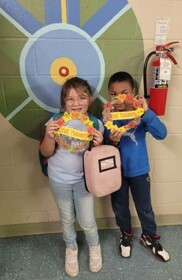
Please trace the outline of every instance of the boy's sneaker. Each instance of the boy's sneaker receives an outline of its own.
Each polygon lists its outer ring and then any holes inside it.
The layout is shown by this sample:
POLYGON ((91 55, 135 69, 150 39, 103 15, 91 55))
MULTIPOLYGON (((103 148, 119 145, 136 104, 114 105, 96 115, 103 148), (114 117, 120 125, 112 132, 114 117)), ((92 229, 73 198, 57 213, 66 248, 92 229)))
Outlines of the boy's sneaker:
POLYGON ((77 276, 79 274, 78 257, 78 248, 77 250, 73 250, 69 248, 66 248, 66 255, 65 266, 65 270, 68 275, 72 277, 77 276))
POLYGON ((132 241, 133 233, 133 229, 131 229, 130 232, 122 231, 121 237, 120 240, 119 248, 120 252, 120 255, 125 258, 129 258, 131 256, 132 248, 132 241))
POLYGON ((102 260, 101 249, 100 245, 96 245, 98 246, 89 246, 89 257, 90 255, 89 263, 89 267, 91 272, 97 272, 101 270, 102 266, 102 260))
POLYGON ((170 257, 168 253, 162 246, 159 242, 160 236, 158 235, 151 236, 144 234, 142 234, 140 238, 140 243, 146 248, 150 250, 155 257, 162 261, 166 262, 170 260, 170 257))

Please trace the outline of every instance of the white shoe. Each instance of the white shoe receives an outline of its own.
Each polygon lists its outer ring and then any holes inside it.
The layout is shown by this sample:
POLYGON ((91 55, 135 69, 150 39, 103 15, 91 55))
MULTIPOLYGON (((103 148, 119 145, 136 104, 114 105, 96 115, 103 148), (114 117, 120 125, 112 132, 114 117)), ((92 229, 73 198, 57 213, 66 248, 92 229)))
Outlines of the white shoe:
POLYGON ((65 258, 66 256, 65 263, 65 270, 68 275, 72 277, 74 277, 78 275, 79 274, 78 257, 78 248, 77 250, 73 250, 69 248, 66 248, 66 254, 65 258))
POLYGON ((101 270, 102 266, 102 260, 101 249, 100 245, 96 245, 98 246, 89 246, 89 256, 90 254, 89 267, 91 272, 97 272, 101 270))

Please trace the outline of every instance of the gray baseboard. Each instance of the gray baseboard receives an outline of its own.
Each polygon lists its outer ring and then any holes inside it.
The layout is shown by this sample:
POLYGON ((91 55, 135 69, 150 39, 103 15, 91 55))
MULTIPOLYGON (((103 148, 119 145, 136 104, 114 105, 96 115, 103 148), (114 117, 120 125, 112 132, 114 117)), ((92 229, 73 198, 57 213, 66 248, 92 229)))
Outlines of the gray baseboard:
MULTIPOLYGON (((58 220, 57 222, 53 222, 33 223, 27 224, 5 225, 1 225, 0 228, 0 237, 10 237, 17 236, 32 235, 41 234, 56 233, 61 232, 60 224, 58 220)), ((156 221, 158 226, 180 225, 182 225, 182 214, 178 214, 174 215, 162 215, 156 216, 156 221)), ((115 222, 115 218, 97 218, 97 224, 99 229, 116 229, 117 227, 115 222)), ((137 217, 132 217, 132 221, 133 227, 140 227, 140 225, 139 221, 137 217)), ((77 230, 81 230, 80 226, 77 224, 76 226, 77 230)))

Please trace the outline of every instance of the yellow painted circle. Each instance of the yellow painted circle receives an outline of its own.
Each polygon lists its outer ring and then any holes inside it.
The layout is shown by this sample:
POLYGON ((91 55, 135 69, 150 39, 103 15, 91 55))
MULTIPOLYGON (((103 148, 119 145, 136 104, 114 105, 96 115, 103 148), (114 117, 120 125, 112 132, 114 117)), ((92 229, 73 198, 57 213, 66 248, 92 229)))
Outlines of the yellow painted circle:
POLYGON ((70 59, 65 57, 61 57, 56 59, 52 62, 50 69, 50 75, 54 82, 55 82, 60 85, 63 85, 66 79, 67 80, 68 78, 75 77, 77 74, 77 69, 75 63, 70 59))

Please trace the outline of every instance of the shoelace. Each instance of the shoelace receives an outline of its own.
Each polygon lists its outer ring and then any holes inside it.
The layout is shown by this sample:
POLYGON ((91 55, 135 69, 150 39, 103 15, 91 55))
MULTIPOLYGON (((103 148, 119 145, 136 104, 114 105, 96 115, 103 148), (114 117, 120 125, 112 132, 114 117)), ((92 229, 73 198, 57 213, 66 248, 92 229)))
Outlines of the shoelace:
POLYGON ((98 257, 99 252, 99 248, 97 247, 92 246, 92 249, 90 251, 90 256, 93 257, 98 257))
POLYGON ((125 246, 130 246, 132 241, 132 237, 130 236, 123 235, 125 236, 121 236, 120 243, 125 246))
POLYGON ((151 242, 154 247, 159 251, 162 251, 163 249, 161 245, 162 244, 160 244, 158 239, 153 239, 151 242))
POLYGON ((71 253, 71 251, 67 251, 66 258, 69 258, 70 261, 75 261, 77 258, 77 252, 76 251, 72 251, 71 253))

